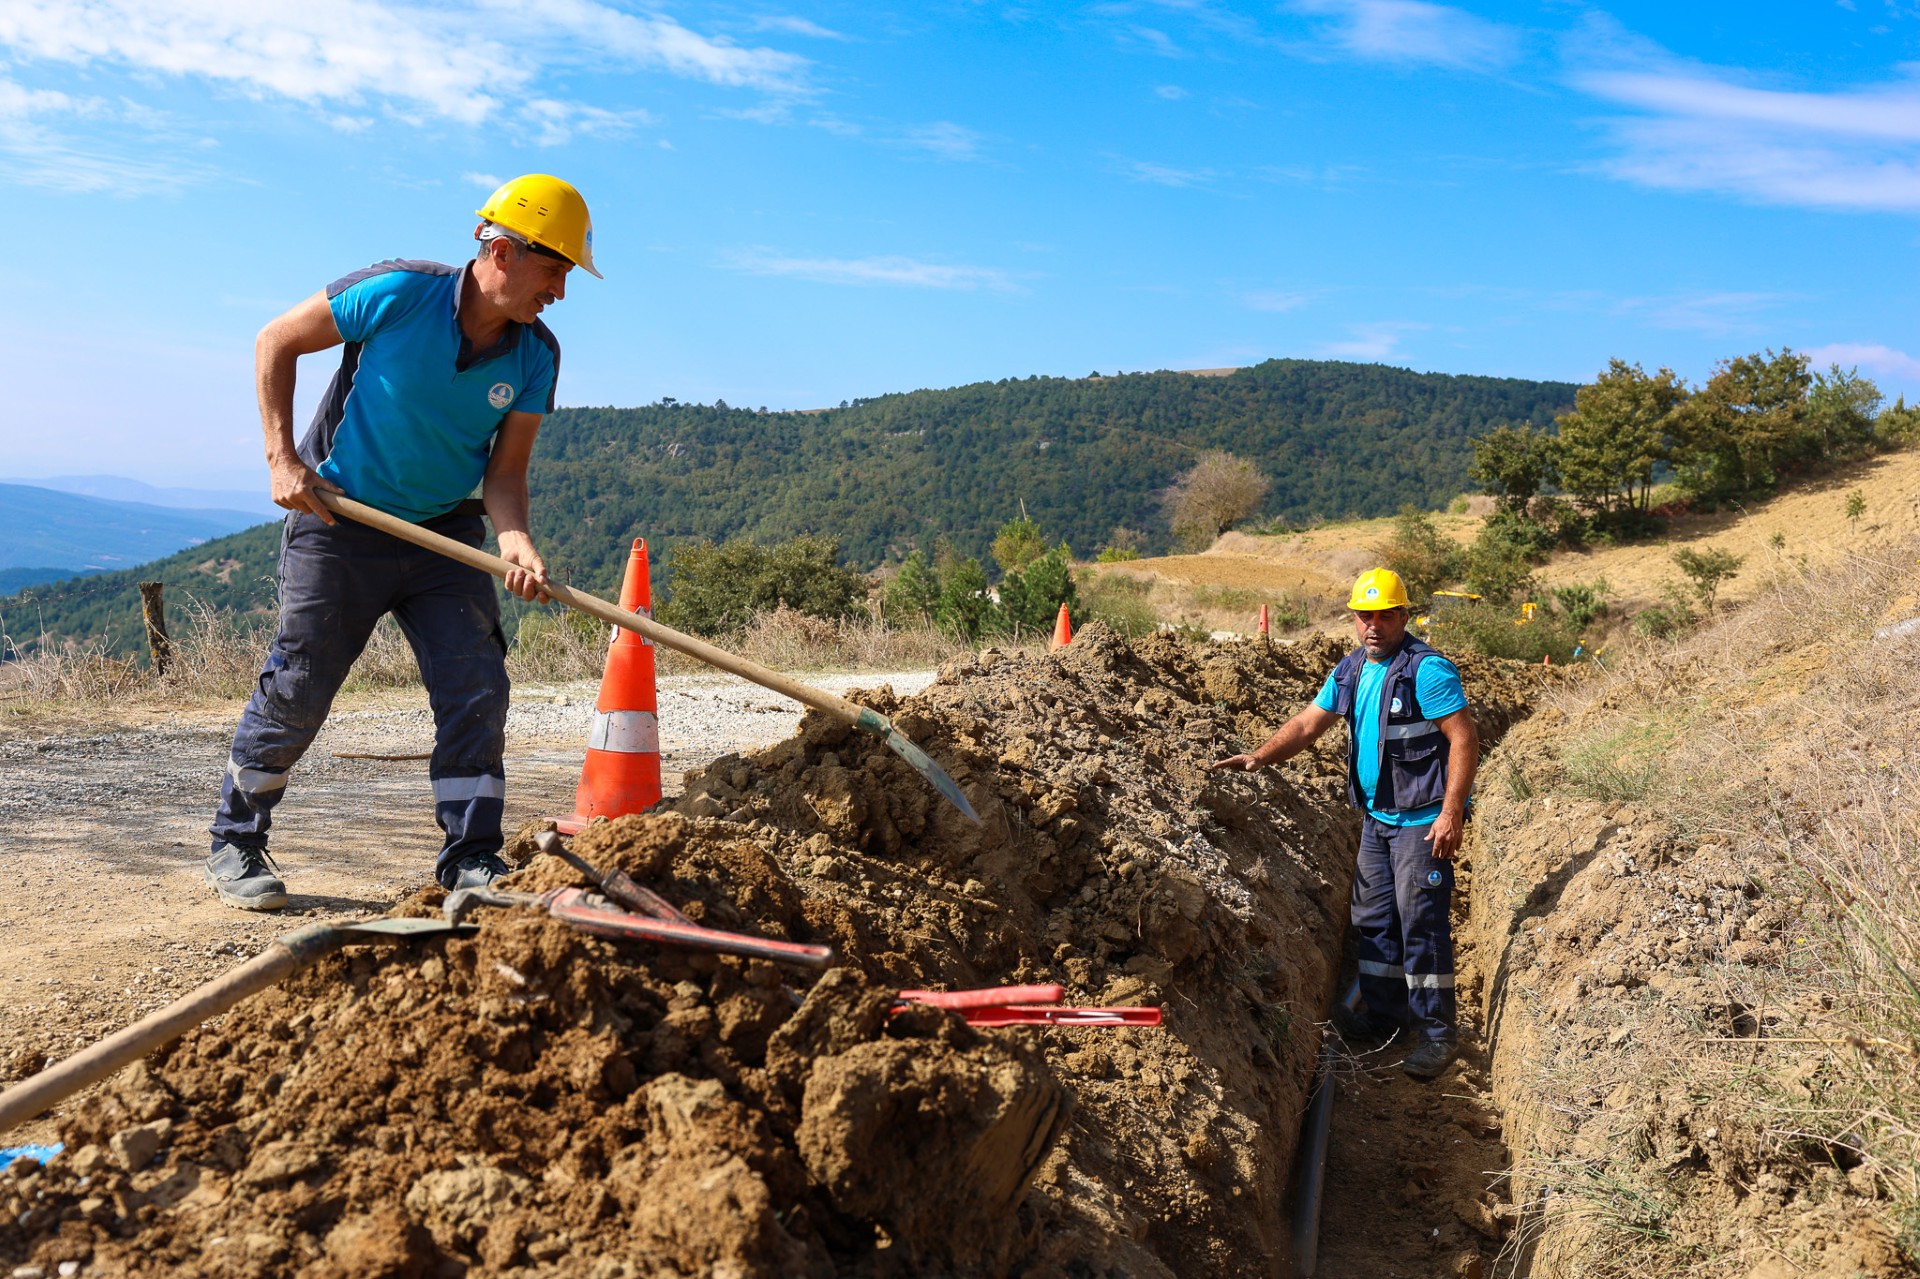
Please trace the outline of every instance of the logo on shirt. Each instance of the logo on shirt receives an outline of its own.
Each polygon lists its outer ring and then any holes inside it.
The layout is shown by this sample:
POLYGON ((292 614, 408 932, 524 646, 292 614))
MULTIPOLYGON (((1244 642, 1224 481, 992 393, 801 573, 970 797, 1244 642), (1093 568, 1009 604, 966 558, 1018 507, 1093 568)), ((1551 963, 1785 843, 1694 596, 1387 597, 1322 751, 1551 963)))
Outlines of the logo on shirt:
POLYGON ((513 402, 515 392, 514 387, 507 383, 501 382, 493 385, 488 392, 488 401, 494 408, 504 410, 513 402))

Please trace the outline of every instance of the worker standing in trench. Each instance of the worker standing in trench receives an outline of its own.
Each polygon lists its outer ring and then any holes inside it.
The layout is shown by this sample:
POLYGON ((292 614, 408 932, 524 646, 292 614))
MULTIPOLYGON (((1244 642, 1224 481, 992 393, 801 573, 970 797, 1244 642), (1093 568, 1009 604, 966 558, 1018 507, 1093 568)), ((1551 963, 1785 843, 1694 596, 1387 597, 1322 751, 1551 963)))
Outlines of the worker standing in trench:
POLYGON ((1405 1028, 1413 1045, 1401 1067, 1410 1076, 1429 1080, 1444 1071, 1457 1053, 1454 955, 1450 924, 1453 859, 1461 843, 1480 745, 1457 669, 1438 651, 1408 634, 1409 602, 1402 579, 1383 567, 1360 575, 1348 603, 1360 645, 1337 665, 1314 700, 1253 752, 1218 761, 1212 767, 1252 771, 1293 758, 1343 719, 1347 724, 1348 799, 1364 815, 1350 913, 1358 935, 1360 1009, 1337 1008, 1335 1026, 1355 1048, 1375 1047, 1405 1028))
POLYGON ((437 735, 430 765, 435 817, 445 836, 435 875, 447 889, 483 886, 502 872, 503 758, 508 689, 498 603, 489 575, 365 526, 336 520, 316 491, 336 492, 477 547, 486 528, 467 500, 478 484, 503 557, 516 566, 504 583, 519 598, 544 601, 548 572, 530 537, 527 469, 539 425, 554 405, 560 347, 539 313, 565 296, 568 273, 577 265, 597 277, 587 205, 571 184, 539 173, 508 181, 477 212, 478 254, 464 266, 392 259, 343 277, 270 322, 256 340, 256 379, 274 502, 287 510, 279 562, 280 626, 232 744, 204 877, 225 903, 252 910, 280 909, 288 898, 266 844, 273 808, 285 792, 288 771, 315 738, 345 677, 382 616, 392 612, 415 653, 434 714, 437 735), (307 434, 295 449, 292 418, 297 359, 345 343, 342 361, 307 434))

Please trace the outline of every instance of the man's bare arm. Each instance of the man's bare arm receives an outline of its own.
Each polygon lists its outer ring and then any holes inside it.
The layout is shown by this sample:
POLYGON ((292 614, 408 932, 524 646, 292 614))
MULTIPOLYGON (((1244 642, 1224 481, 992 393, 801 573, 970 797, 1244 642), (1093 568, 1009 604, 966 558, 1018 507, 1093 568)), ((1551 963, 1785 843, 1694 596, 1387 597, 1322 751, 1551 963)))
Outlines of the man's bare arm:
POLYGON ((1210 766, 1215 769, 1232 769, 1252 771, 1289 759, 1308 748, 1342 718, 1311 703, 1286 723, 1255 751, 1220 760, 1210 766))
POLYGON ((298 357, 334 347, 343 341, 323 289, 271 321, 260 331, 256 343, 256 388, 262 422, 265 452, 271 475, 271 499, 287 510, 312 512, 331 526, 336 519, 314 494, 316 490, 340 491, 336 486, 320 477, 298 455, 294 441, 293 404, 298 357))
POLYGON ((1464 708, 1435 722, 1448 743, 1447 786, 1443 797, 1441 814, 1434 821, 1428 836, 1434 857, 1449 861, 1459 849, 1464 833, 1467 800, 1471 793, 1476 774, 1479 755, 1479 737, 1470 712, 1464 708))
POLYGON ((496 435, 484 480, 483 500, 499 544, 501 557, 518 566, 504 578, 506 588, 521 599, 550 602, 544 588, 548 582, 546 566, 534 547, 530 533, 530 503, 527 474, 532 452, 543 415, 516 411, 507 413, 496 435))

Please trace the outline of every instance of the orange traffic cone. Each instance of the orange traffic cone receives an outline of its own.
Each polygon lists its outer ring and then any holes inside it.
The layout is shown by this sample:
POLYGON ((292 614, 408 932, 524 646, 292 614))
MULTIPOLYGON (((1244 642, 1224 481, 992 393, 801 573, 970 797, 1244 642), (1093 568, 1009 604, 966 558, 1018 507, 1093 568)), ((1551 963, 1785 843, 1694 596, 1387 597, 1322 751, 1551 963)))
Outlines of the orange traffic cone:
POLYGON ((1543 666, 1551 666, 1551 658, 1550 653, 1543 655, 1543 666))
MULTIPOLYGON (((576 797, 576 812, 555 822, 561 834, 575 834, 596 817, 610 818, 644 811, 663 798, 657 717, 656 663, 652 643, 634 632, 614 627, 584 766, 576 797)), ((620 596, 621 608, 647 616, 652 615, 645 539, 634 540, 620 596)))
POLYGON ((1269 606, 1263 602, 1260 607, 1258 622, 1258 633, 1264 637, 1270 635, 1269 618, 1269 606))
POLYGON ((1072 635, 1068 606, 1063 602, 1058 613, 1054 634, 1049 646, 1049 651, 1054 651, 1071 643, 1072 635))

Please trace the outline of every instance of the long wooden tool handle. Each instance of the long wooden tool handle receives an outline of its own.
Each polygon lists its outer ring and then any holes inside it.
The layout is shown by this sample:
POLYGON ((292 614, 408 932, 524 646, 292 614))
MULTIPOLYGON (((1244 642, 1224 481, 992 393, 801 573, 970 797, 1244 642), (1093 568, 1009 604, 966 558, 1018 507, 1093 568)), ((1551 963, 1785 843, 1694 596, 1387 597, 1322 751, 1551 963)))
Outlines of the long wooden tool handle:
POLYGON ((0 1094, 0 1133, 22 1123, 84 1088, 111 1075, 251 995, 284 979, 313 957, 313 948, 290 949, 283 941, 277 941, 252 960, 62 1062, 48 1068, 0 1094))
MULTIPOLYGON (((556 583, 543 588, 555 601, 770 689, 878 735, 885 735, 890 725, 878 713, 838 696, 813 687, 584 592, 556 583)), ((316 494, 330 510, 503 579, 515 566, 509 561, 324 489, 316 494)))

